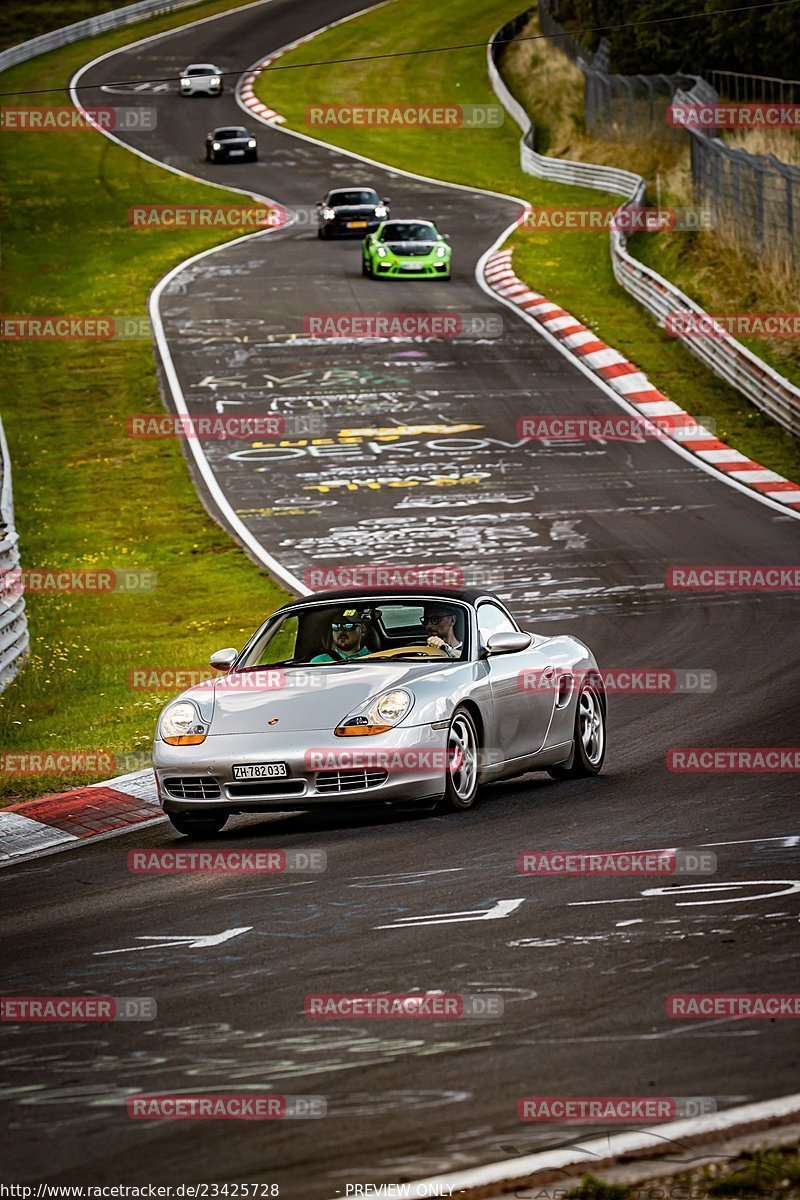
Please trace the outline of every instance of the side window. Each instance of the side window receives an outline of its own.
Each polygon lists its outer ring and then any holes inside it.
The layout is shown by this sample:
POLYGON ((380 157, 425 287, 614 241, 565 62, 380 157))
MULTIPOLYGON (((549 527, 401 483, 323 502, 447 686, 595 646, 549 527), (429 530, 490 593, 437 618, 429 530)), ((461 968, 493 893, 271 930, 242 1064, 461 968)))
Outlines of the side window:
POLYGON ((492 635, 499 632, 515 632, 515 626, 504 612, 493 603, 487 602, 479 606, 477 612, 478 629, 484 647, 492 635))

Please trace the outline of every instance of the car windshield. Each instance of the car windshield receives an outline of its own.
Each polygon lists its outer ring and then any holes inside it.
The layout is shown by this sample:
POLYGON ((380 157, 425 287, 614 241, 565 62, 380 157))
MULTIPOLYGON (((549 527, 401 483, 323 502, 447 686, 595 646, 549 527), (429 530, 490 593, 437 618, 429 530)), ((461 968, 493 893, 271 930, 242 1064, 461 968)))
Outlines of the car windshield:
POLYGON ((402 222, 397 221, 385 223, 381 236, 384 241, 436 241, 438 236, 434 226, 428 223, 416 222, 402 222))
POLYGON ((345 205, 376 205, 380 202, 377 193, 371 189, 356 190, 338 191, 330 193, 327 202, 330 206, 345 205))
POLYGON ((249 136, 247 130, 240 128, 232 128, 230 129, 220 129, 215 132, 214 137, 218 140, 228 140, 242 138, 246 138, 249 136))
POLYGON ((186 74, 189 76, 197 76, 214 75, 218 73, 217 68, 210 66, 196 66, 188 68, 186 74))
POLYGON ((462 603, 430 597, 406 599, 388 596, 384 598, 315 604, 287 610, 265 627, 255 639, 237 670, 276 666, 329 665, 339 663, 367 664, 389 660, 441 663, 463 660, 468 657, 466 634, 468 609, 462 603))

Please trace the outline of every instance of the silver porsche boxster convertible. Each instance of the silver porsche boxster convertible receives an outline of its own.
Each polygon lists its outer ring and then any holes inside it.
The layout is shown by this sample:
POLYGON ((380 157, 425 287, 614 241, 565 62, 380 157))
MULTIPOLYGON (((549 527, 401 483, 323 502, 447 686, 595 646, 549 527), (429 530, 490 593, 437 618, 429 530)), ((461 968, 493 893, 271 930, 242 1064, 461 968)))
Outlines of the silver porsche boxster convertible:
POLYGON ((598 774, 603 764, 606 742, 606 699, 598 666, 589 648, 571 635, 546 637, 522 631, 501 600, 484 590, 463 588, 428 591, 370 589, 317 593, 284 606, 265 621, 242 650, 219 650, 209 662, 221 675, 185 691, 160 713, 154 747, 154 765, 160 801, 175 828, 188 836, 210 836, 220 831, 230 814, 362 803, 469 810, 482 784, 541 770, 560 780, 598 774))

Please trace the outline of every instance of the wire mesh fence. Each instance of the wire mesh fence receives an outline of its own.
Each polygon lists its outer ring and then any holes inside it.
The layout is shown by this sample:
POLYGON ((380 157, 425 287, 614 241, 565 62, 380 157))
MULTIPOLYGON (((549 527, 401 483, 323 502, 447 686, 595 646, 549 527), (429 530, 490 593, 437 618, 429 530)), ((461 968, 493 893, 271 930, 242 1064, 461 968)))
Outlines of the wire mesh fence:
POLYGON ((560 26, 556 0, 539 0, 538 13, 542 31, 580 66, 584 76, 584 116, 586 131, 593 137, 617 140, 633 137, 669 142, 689 137, 692 181, 695 203, 712 210, 722 236, 752 256, 788 264, 792 270, 800 268, 800 167, 783 162, 771 153, 757 154, 728 145, 713 129, 687 128, 668 119, 673 105, 712 105, 723 99, 734 102, 760 104, 800 104, 800 81, 714 70, 702 75, 620 75, 609 72, 609 42, 604 38, 594 54, 560 26))

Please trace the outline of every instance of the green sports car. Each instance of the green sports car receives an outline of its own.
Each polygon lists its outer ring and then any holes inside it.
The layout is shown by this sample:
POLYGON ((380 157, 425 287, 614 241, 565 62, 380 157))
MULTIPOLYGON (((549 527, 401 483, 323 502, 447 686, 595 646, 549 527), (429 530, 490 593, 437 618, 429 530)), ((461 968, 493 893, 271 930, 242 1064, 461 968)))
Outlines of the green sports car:
POLYGON ((451 249, 446 235, 441 235, 431 221, 388 220, 381 223, 375 231, 367 236, 363 242, 362 273, 369 278, 383 278, 419 277, 451 280, 451 249))

